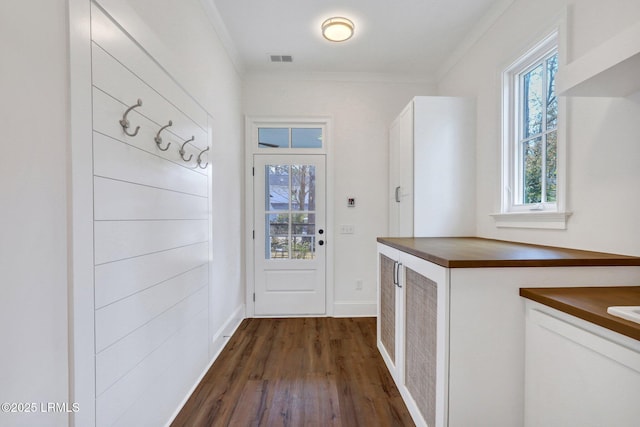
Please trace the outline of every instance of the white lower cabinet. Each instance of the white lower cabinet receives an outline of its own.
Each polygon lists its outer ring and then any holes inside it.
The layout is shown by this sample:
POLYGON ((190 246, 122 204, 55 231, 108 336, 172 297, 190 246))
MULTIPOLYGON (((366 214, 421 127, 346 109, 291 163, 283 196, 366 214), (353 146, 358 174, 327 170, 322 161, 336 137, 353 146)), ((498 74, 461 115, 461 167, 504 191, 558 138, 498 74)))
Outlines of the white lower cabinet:
POLYGON ((583 320, 535 302, 527 301, 526 329, 525 410, 525 426, 530 427, 599 427, 603 426, 630 427, 640 425, 640 342, 583 320))
MULTIPOLYGON (((519 295, 519 288, 535 285, 539 287, 563 286, 567 287, 588 286, 636 285, 640 267, 620 266, 486 267, 464 268, 445 267, 378 242, 378 299, 377 346, 417 426, 456 427, 521 427, 525 424, 525 303, 519 295)), ((625 395, 617 398, 619 405, 629 390, 635 387, 634 400, 640 395, 638 387, 629 384, 620 373, 629 368, 619 368, 619 383, 625 386, 625 395)), ((540 422, 530 426, 580 426, 584 425, 617 426, 626 424, 603 422, 599 424, 551 423, 540 422)), ((540 347, 541 357, 547 351, 540 347)))
POLYGON ((445 340, 447 333, 446 311, 448 295, 447 273, 446 269, 408 254, 379 244, 379 275, 380 291, 378 319, 378 347, 416 424, 434 426, 443 426, 447 424, 446 416, 448 372, 447 344, 445 340))

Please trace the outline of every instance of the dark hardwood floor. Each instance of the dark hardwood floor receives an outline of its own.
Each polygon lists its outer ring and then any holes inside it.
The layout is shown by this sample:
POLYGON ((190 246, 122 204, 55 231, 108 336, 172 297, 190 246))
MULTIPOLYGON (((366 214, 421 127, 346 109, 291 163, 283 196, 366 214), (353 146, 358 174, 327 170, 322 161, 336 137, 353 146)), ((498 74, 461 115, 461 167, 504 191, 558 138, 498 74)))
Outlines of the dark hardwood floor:
POLYGON ((346 426, 414 426, 410 416, 375 345, 376 324, 374 318, 296 318, 292 319, 245 319, 174 421, 172 426, 346 426))

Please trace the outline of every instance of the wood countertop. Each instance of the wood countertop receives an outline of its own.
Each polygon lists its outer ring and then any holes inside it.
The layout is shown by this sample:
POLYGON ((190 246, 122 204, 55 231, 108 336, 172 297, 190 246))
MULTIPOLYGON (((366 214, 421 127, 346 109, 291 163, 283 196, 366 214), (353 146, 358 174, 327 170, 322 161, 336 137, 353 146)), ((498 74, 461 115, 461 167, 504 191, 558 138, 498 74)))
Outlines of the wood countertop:
POLYGON ((556 309, 582 319, 640 341, 640 324, 606 313, 609 306, 640 306, 640 286, 622 286, 620 287, 587 287, 565 288, 520 288, 521 296, 556 309))
POLYGON ((555 247, 528 244, 472 237, 432 237, 394 238, 378 237, 378 242, 447 268, 479 268, 502 267, 556 267, 579 266, 640 266, 640 257, 620 255, 555 247))

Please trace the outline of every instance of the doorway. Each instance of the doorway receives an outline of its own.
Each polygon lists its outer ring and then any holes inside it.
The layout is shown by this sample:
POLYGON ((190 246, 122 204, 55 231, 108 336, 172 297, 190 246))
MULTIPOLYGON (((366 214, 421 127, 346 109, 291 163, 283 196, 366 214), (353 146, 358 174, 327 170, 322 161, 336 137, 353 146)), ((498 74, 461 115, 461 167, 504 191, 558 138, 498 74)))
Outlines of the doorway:
POLYGON ((254 181, 254 313, 259 316, 294 315, 326 315, 326 163, 324 154, 256 154, 253 159, 254 181))

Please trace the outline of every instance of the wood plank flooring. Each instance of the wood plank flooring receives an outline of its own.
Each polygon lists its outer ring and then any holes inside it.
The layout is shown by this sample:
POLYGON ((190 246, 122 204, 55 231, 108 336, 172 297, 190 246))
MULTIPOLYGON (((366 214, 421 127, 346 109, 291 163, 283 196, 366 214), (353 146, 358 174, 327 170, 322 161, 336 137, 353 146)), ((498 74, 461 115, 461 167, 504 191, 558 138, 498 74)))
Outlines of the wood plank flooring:
POLYGON ((376 347, 375 339, 376 325, 374 318, 296 318, 292 319, 245 319, 174 421, 171 426, 345 426, 414 426, 409 413, 376 347))

